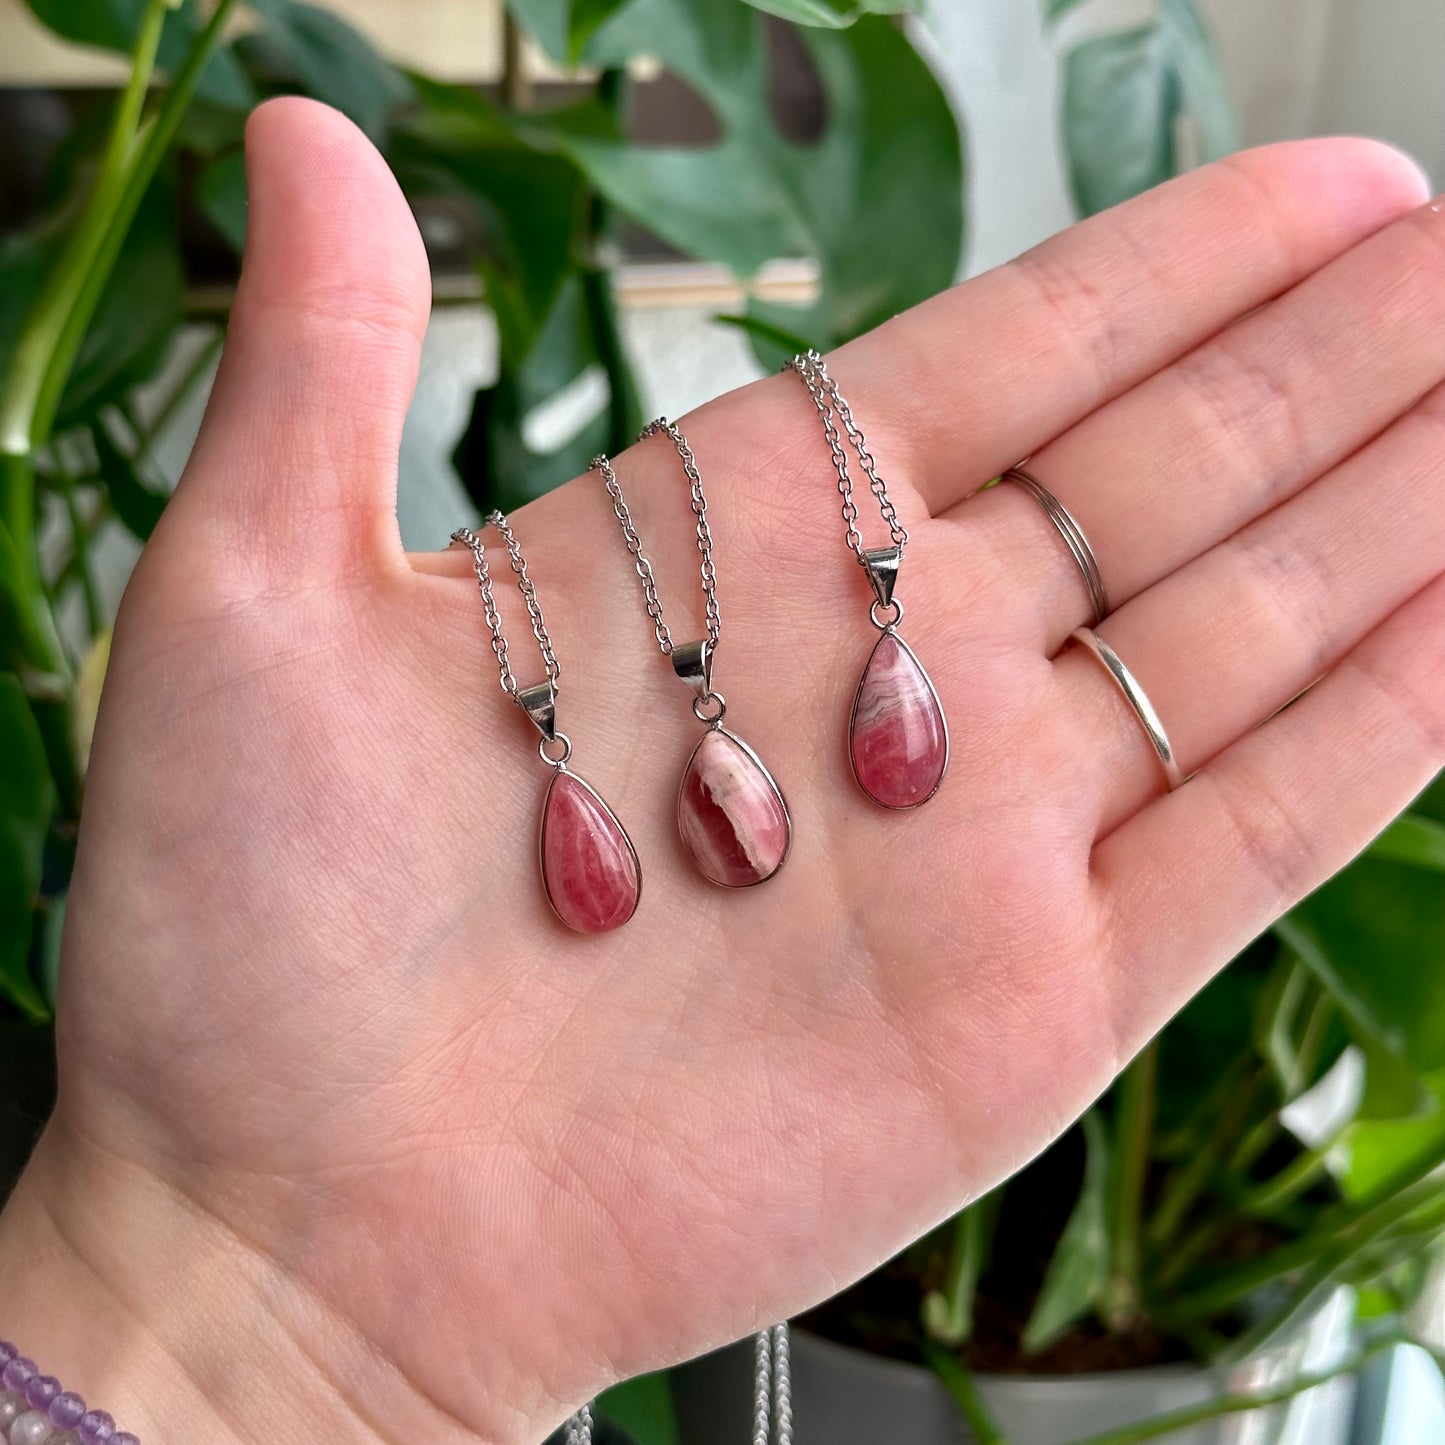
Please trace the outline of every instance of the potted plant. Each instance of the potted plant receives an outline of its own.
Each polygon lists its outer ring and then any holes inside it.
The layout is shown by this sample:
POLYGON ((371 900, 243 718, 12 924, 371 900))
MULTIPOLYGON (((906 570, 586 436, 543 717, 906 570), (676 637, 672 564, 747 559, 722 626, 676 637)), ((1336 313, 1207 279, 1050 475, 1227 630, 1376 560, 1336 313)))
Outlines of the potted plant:
MULTIPOLYGON (((1163 1437, 1193 1445, 1288 1438, 1323 1445, 1349 1440, 1348 1383, 1362 1363, 1403 1339, 1426 1345, 1410 1326, 1445 1228, 1445 986, 1445 780, 1439 781, 1352 866, 1292 912, 1207 987, 1129 1067, 1108 1095, 1042 1158, 878 1272, 799 1321, 793 1351, 798 1439, 888 1439, 902 1445, 946 1445, 965 1425, 979 1445, 1117 1445, 1163 1437)), ((741 1427, 729 1399, 746 1411, 748 1358, 684 1366, 676 1385, 683 1440, 703 1445, 741 1427)))

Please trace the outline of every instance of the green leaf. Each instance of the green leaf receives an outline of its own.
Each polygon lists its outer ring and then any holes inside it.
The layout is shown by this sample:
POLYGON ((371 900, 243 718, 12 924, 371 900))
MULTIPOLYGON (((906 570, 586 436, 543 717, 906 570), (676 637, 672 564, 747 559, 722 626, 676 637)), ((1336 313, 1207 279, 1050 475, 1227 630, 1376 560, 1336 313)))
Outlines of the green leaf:
POLYGON ((12 673, 0 673, 0 993, 37 1022, 50 1017, 45 1002, 29 973, 29 958, 41 872, 43 850, 54 803, 54 791, 42 737, 20 683, 12 673))
POLYGON ((1373 858, 1445 872, 1445 824, 1421 813, 1406 813, 1389 826, 1370 847, 1369 854, 1373 858))
POLYGON ((849 27, 867 13, 895 15, 919 9, 919 0, 746 0, 755 8, 800 25, 837 29, 849 27))
POLYGON ((238 151, 215 159, 201 172, 196 185, 196 199, 207 218, 238 254, 242 252, 245 240, 248 206, 244 155, 238 151))
POLYGON ((1021 1343, 1025 1353, 1037 1353, 1052 1344, 1092 1309, 1108 1281, 1110 1268, 1107 1217, 1109 1160, 1105 1128, 1097 1112, 1091 1109, 1081 1120, 1086 1146, 1085 1172, 1078 1199, 1052 1256, 1037 1300, 1024 1330, 1021 1343))
POLYGON ((954 1241, 943 1289, 928 1292, 923 1301, 921 1315, 923 1327, 928 1336, 942 1343, 956 1347, 966 1343, 973 1333, 975 1296, 978 1282, 990 1250, 1004 1190, 998 1189, 961 1211, 954 1221, 954 1241))
POLYGON ((134 460, 117 445, 103 421, 97 420, 91 431, 99 465, 99 473, 114 511, 125 527, 142 542, 148 540, 161 515, 168 500, 167 494, 149 486, 137 471, 134 460))
POLYGON ((61 947, 68 895, 63 894, 51 901, 43 919, 40 958, 41 986, 50 1011, 54 1012, 58 995, 61 947))
POLYGON ((532 37, 549 58, 561 65, 572 63, 571 20, 574 0, 506 0, 506 8, 532 37))
POLYGON ((1063 131, 1071 186, 1076 209, 1085 216, 1105 210, 1171 177, 1176 170, 1175 125, 1180 104, 1177 79, 1164 60, 1165 49, 1159 24, 1150 24, 1086 39, 1065 57, 1063 87, 1063 131))
POLYGON ((465 486, 482 512, 496 506, 508 511, 585 472, 593 456, 601 451, 620 451, 632 441, 640 426, 635 389, 622 358, 620 341, 604 334, 615 322, 597 299, 596 288, 608 285, 605 275, 576 273, 566 280, 544 325, 519 363, 504 365, 496 384, 477 393, 470 420, 452 460, 465 486), (602 368, 609 376, 609 397, 601 410, 589 416, 557 448, 543 453, 531 448, 525 436, 526 423, 534 411, 592 368, 602 368))
POLYGON ((1445 823, 1445 772, 1442 772, 1424 791, 1412 806, 1412 813, 1445 823))
POLYGON ((567 18, 567 58, 573 66, 581 60, 588 42, 596 30, 626 5, 631 0, 571 0, 567 18))
POLYGON ((185 275, 177 240, 176 202, 173 187, 162 177, 150 186, 125 237, 110 280, 94 313, 63 395, 57 419, 60 428, 90 419, 100 407, 115 401, 153 375, 165 357, 183 318, 185 275))
MULTIPOLYGON (((821 349, 817 341, 801 337, 781 326, 768 321, 762 314, 741 315, 737 314, 720 314, 713 317, 716 322, 741 329, 751 337, 761 364, 769 372, 778 370, 790 358, 811 348, 821 349)), ((797 309, 777 305, 772 310, 789 320, 797 309)), ((758 312, 769 310, 763 304, 753 301, 753 305, 758 312)))
POLYGON ((627 1432, 636 1445, 680 1445, 680 1436, 671 1393, 670 1379, 664 1371, 625 1381, 605 1391, 596 1402, 595 1412, 599 1417, 627 1432))
MULTIPOLYGON (((514 366, 525 356, 552 312, 562 285, 582 266, 589 198, 586 181, 574 162, 557 150, 551 132, 519 125, 472 90, 416 80, 420 110, 397 128, 392 147, 393 159, 410 191, 442 194, 473 205, 486 228, 488 251, 481 268, 499 324, 505 362, 514 366)), ((587 136, 618 134, 605 106, 589 103, 569 108, 549 118, 549 125, 587 136)))
POLYGON ((823 87, 828 123, 816 142, 796 145, 777 131, 768 97, 768 60, 763 16, 733 0, 635 0, 595 34, 587 54, 594 64, 621 65, 634 53, 654 54, 709 102, 723 136, 716 144, 694 147, 643 146, 556 129, 557 140, 616 208, 688 255, 719 261, 744 278, 775 256, 810 255, 819 261, 821 289, 819 304, 806 310, 748 307, 748 313, 770 325, 835 345, 946 287, 955 279, 961 254, 963 169, 958 126, 937 79, 904 34, 884 17, 866 16, 846 31, 808 29, 802 32, 823 87))
POLYGON ((1341 1005, 1355 1028, 1363 1031, 1422 1073, 1445 1067, 1445 991, 1440 964, 1445 955, 1445 882, 1437 870, 1366 854, 1316 892, 1277 924, 1275 931, 1289 943, 1341 1005))
POLYGON ((1183 110, 1196 126, 1202 160, 1215 160, 1237 149, 1237 134, 1227 84, 1208 30, 1193 0, 1160 0, 1162 28, 1169 62, 1178 78, 1183 110))
MULTIPOLYGON (((32 12, 54 33, 74 42, 129 54, 138 35, 148 0, 25 0, 32 12)), ((217 48, 202 73, 196 94, 213 104, 247 110, 257 97, 235 55, 225 46, 217 48)), ((166 20, 157 56, 159 68, 170 74, 180 67, 192 41, 204 26, 205 15, 197 0, 186 0, 166 20)))
POLYGON ((1076 207, 1085 216, 1104 210, 1172 177, 1180 167, 1175 132, 1186 115, 1196 127, 1202 159, 1213 159, 1235 149, 1235 132, 1227 90, 1210 37, 1191 0, 1159 0, 1158 18, 1150 23, 1086 39, 1067 55, 1064 67, 1063 130, 1070 180, 1076 207))
POLYGON ((1052 25, 1058 23, 1064 16, 1079 6, 1084 0, 1045 0, 1045 24, 1052 25))
POLYGON ((1445 1156, 1445 1070, 1421 1078, 1420 1082, 1432 1107, 1411 1117, 1357 1120, 1346 1132, 1336 1153, 1345 1161, 1337 1175, 1346 1197, 1357 1200, 1373 1196, 1383 1185, 1408 1173, 1413 1162, 1445 1156))
POLYGON ((259 70, 277 67, 295 78, 310 95, 342 111, 374 138, 380 135, 391 112, 411 97, 411 86, 406 76, 377 53, 365 37, 333 11, 291 0, 251 0, 252 7, 267 21, 260 34, 246 37, 239 45, 259 70))
POLYGON ((1355 1044, 1363 1056, 1365 1073, 1364 1088, 1356 1120, 1387 1120, 1419 1117, 1434 1110, 1436 1103, 1423 1078, 1402 1059, 1365 1031, 1355 1030, 1355 1044))

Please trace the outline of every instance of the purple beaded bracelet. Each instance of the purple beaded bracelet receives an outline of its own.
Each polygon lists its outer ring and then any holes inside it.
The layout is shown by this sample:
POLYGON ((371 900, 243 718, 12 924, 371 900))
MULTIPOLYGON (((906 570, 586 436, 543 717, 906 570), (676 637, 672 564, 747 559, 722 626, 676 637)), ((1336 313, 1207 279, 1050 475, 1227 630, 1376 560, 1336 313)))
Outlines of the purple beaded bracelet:
POLYGON ((135 1435, 117 1430, 113 1418, 105 1411, 89 1410, 80 1395, 64 1391, 56 1378, 41 1374, 33 1361, 20 1355, 15 1345, 0 1339, 0 1441, 13 1445, 141 1445, 135 1435))

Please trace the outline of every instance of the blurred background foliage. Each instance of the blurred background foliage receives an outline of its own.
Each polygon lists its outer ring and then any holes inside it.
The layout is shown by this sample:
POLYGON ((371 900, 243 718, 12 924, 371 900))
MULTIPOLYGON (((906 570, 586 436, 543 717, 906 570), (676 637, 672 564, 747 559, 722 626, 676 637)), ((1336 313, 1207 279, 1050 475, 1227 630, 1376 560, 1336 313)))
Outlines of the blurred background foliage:
MULTIPOLYGON (((276 0, 26 0, 58 36, 133 56, 131 82, 120 94, 77 105, 44 156, 33 223, 0 239, 0 616, 0 1183, 17 1171, 53 1089, 49 1027, 87 750, 111 624, 93 570, 97 538, 116 526, 144 541, 167 501, 154 441, 213 367, 247 219, 241 133, 248 109, 267 95, 302 92, 339 107, 376 139, 419 213, 450 216, 460 237, 446 263, 473 273, 499 330, 498 374, 477 392, 453 461, 478 507, 513 507, 582 471, 596 450, 622 450, 642 422, 637 381, 619 328, 614 273, 625 251, 721 263, 742 281, 747 302, 724 320, 744 331, 764 368, 807 344, 826 350, 951 284, 961 271, 967 192, 960 125, 898 0, 511 0, 505 17, 507 68, 498 87, 449 84, 390 64, 333 8, 276 0), (638 73, 652 65, 687 90, 701 121, 685 141, 640 136, 632 106, 638 73), (552 451, 528 440, 528 418, 587 373, 606 378, 591 413, 552 451), (793 307, 747 293, 750 277, 780 257, 816 265, 816 299, 793 307), (783 62, 807 73, 817 101, 802 122, 778 100, 783 62), (566 80, 540 91, 519 61, 526 43, 538 45, 566 80)), ((1359 861, 1298 908, 1205 990, 1050 1154, 812 1321, 834 1337, 933 1362, 955 1386, 968 1368, 1067 1369, 1236 1354, 1294 1323, 1342 1280, 1361 1287, 1369 1312, 1402 1319, 1417 1298, 1445 1218, 1445 988, 1445 788, 1438 784, 1359 861)), ((1070 183, 1081 215, 1106 207, 1234 144, 1230 108, 1208 36, 1191 0, 1158 0, 1146 22, 1061 44, 1061 124, 1070 183)), ((669 1439, 665 1390, 643 1381, 612 1397, 641 1440, 669 1439)), ((1043 0, 1041 24, 1075 23, 1078 0, 1043 0)))

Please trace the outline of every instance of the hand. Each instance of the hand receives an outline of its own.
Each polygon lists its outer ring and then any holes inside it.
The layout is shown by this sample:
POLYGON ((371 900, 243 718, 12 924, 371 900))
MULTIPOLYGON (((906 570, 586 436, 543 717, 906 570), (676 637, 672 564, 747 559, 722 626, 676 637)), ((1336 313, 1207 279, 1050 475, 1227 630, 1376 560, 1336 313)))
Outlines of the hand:
MULTIPOLYGON (((576 763, 630 828, 647 880, 637 917, 602 938, 565 934, 543 902, 532 840, 545 781, 529 726, 499 691, 467 553, 406 556, 394 520, 395 457, 427 312, 426 258, 397 187, 362 137, 331 112, 291 99, 263 106, 250 125, 251 231, 226 357, 191 465, 125 597, 97 733, 63 963, 61 1105, 0 1232, 23 1342, 110 1381, 92 1394, 140 1434, 290 1438, 532 1442, 609 1380, 686 1357, 820 1300, 1016 1169, 1062 1130, 1215 968, 1364 845, 1445 761, 1445 350, 1445 224, 1408 161, 1367 141, 1274 146, 1192 174, 892 321, 830 357, 913 535, 901 585, 908 638, 936 681, 952 727, 952 770, 926 809, 890 816, 860 798, 844 762, 845 713, 871 643, 865 579, 847 554, 819 421, 795 376, 769 377, 684 419, 709 487, 726 632, 717 667, 730 716, 784 785, 797 827, 792 858, 766 887, 729 893, 702 883, 683 862, 671 819, 673 789, 698 730, 644 620, 634 576, 597 478, 578 479, 515 517, 565 673, 560 708, 576 763), (1101 630, 1145 685, 1193 779, 1168 797, 1137 723, 1097 663, 1066 640, 1091 614, 1076 568, 1036 504, 1014 486, 969 493, 1026 453, 1092 539, 1116 610, 1101 630)), ((654 440, 617 463, 673 617, 699 619, 689 517, 671 449, 654 440)), ((537 668, 506 571, 498 591, 522 681, 537 668)))

